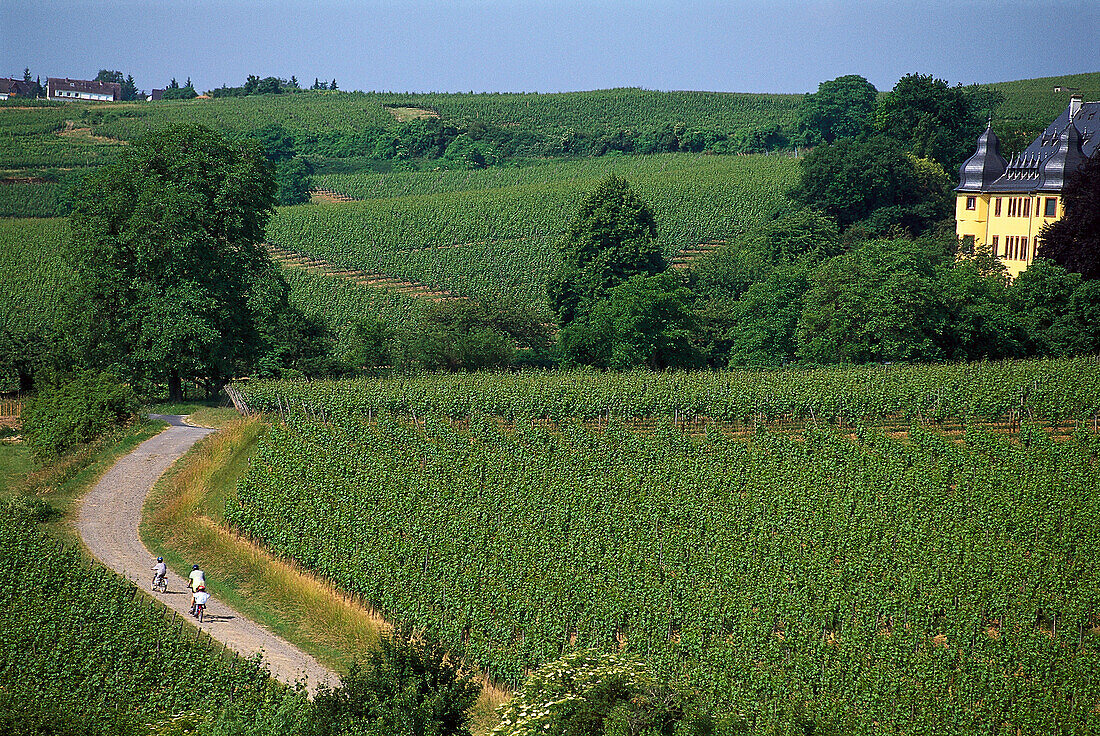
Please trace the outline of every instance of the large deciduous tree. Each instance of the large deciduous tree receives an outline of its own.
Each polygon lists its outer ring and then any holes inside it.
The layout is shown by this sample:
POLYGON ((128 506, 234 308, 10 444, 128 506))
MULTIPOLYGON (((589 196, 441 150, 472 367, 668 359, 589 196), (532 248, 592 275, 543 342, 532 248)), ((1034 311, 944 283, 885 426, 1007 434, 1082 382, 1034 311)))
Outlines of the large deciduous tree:
POLYGON ((1086 280, 1100 279, 1100 155, 1095 155, 1072 175, 1063 192, 1064 217, 1045 227, 1041 234, 1038 256, 1052 260, 1070 271, 1078 273, 1086 280))
POLYGON ((801 182, 791 194, 795 199, 834 218, 842 230, 858 222, 867 220, 880 210, 884 210, 871 222, 878 231, 895 224, 917 235, 941 217, 949 216, 950 200, 945 193, 946 175, 931 175, 929 166, 906 154, 895 140, 882 136, 856 139, 845 138, 826 146, 818 147, 802 160, 801 182))
POLYGON ((564 326, 561 332, 561 345, 563 356, 567 362, 617 369, 647 367, 654 370, 694 366, 701 362, 701 355, 693 344, 695 319, 690 310, 690 293, 681 277, 674 272, 666 271, 655 275, 636 274, 608 291, 606 295, 594 304, 591 313, 564 326))
POLYGON ((973 151, 974 142, 981 133, 983 122, 980 107, 989 103, 985 96, 972 96, 961 86, 951 87, 943 80, 934 78, 930 75, 910 74, 901 78, 892 90, 883 97, 877 116, 877 128, 886 135, 904 143, 909 151, 919 157, 932 159, 948 169, 955 167, 973 151))
POLYGON ((666 267, 657 238, 657 227, 652 211, 631 188, 624 179, 611 175, 602 181, 583 202, 576 216, 568 227, 560 247, 561 265, 551 279, 548 287, 551 306, 563 326, 586 313, 594 303, 610 289, 638 273, 654 275, 666 267))
POLYGON ((817 92, 806 96, 801 107, 801 123, 806 133, 807 143, 825 142, 830 143, 839 138, 858 136, 870 130, 873 124, 878 91, 868 80, 858 75, 846 75, 820 84, 817 92))
POLYGON ((255 274, 270 270, 261 242, 275 202, 276 189, 271 169, 255 142, 232 143, 211 130, 197 126, 181 126, 150 134, 130 144, 119 162, 106 166, 86 179, 80 189, 71 219, 72 237, 68 260, 77 276, 70 321, 87 365, 121 368, 131 380, 167 381, 172 398, 181 398, 181 381, 194 378, 211 388, 249 367, 259 342, 256 315, 250 303, 255 274))

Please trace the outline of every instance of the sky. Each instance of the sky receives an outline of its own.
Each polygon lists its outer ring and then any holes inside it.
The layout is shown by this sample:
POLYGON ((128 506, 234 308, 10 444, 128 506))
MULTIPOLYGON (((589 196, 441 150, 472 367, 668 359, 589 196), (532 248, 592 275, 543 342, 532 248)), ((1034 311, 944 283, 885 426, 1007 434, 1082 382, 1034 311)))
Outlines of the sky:
POLYGON ((89 0, 0 0, 0 76, 20 77, 27 66, 33 75, 92 79, 102 67, 133 75, 139 90, 165 86, 174 77, 182 84, 189 77, 200 92, 225 84, 239 87, 248 75, 295 77, 304 85, 335 78, 340 89, 372 91, 552 92, 628 87, 664 90, 801 93, 815 91, 819 83, 846 74, 859 74, 884 91, 909 72, 930 74, 953 83, 982 83, 1100 71, 1100 2, 1096 0, 807 0, 803 1, 587 0, 319 0, 224 0, 96 2, 89 0))

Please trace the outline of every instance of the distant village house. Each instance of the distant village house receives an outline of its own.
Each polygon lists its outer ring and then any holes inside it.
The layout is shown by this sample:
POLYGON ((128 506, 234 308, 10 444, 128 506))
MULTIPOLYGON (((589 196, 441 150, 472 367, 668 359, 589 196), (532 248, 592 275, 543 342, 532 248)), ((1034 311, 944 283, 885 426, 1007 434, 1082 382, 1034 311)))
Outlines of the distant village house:
POLYGON ((35 84, 32 82, 26 82, 20 79, 0 78, 0 100, 7 100, 13 97, 33 97, 35 93, 35 84))
POLYGON ((117 101, 121 99, 121 85, 116 82, 104 82, 63 78, 49 78, 47 82, 47 98, 53 100, 80 100, 103 101, 117 101))

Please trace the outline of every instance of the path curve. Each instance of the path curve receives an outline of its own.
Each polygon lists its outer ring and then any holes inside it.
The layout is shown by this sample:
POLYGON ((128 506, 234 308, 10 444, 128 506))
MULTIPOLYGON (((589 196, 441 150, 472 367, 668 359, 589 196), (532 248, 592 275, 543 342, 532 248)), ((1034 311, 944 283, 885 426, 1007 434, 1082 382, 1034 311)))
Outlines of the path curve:
MULTIPOLYGON (((81 501, 76 524, 78 532, 90 552, 105 565, 133 581, 141 588, 148 589, 154 557, 140 540, 138 529, 145 499, 159 477, 196 442, 215 430, 188 425, 180 415, 150 415, 150 419, 166 420, 171 426, 121 458, 81 501)), ((210 615, 201 624, 189 617, 185 619, 245 657, 260 652, 273 677, 289 685, 304 679, 311 694, 319 684, 338 685, 338 677, 312 657, 212 597, 209 606, 210 615)), ((186 616, 191 601, 185 579, 169 570, 167 594, 153 594, 171 610, 186 616)))

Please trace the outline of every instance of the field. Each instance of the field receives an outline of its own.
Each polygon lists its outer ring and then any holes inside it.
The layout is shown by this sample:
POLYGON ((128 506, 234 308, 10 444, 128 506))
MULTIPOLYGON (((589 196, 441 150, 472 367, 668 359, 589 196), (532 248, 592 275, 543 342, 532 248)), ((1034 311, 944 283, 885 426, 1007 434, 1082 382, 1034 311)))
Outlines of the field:
POLYGON ((539 420, 627 421, 658 418, 691 421, 698 419, 731 423, 824 420, 851 425, 901 419, 905 422, 974 421, 992 423, 1040 418, 1055 423, 1079 421, 1093 427, 1100 409, 1100 363, 1094 358, 931 365, 862 365, 810 369, 673 372, 656 373, 647 371, 610 374, 588 370, 496 374, 412 375, 365 381, 249 382, 244 393, 254 411, 276 412, 288 407, 316 415, 364 415, 386 412, 407 416, 436 415, 459 421, 478 416, 495 416, 510 421, 539 420))
MULTIPOLYGON (((49 336, 55 334, 60 314, 61 300, 72 275, 62 267, 60 255, 63 242, 68 236, 68 222, 64 219, 0 219, 0 296, 0 359, 10 366, 9 358, 16 355, 31 363, 41 358, 51 347, 49 336)), ((0 391, 17 386, 17 376, 0 374, 0 391)))
POLYGON ((0 642, 0 731, 7 733, 73 733, 74 724, 81 724, 80 734, 152 733, 151 723, 166 729, 174 715, 205 714, 234 700, 245 701, 272 688, 265 671, 214 646, 209 638, 181 628, 182 621, 137 591, 132 584, 102 567, 89 563, 79 550, 65 548, 17 510, 5 507, 0 524, 0 623, 5 633, 0 642))
POLYGON ((183 118, 231 133, 248 133, 268 123, 279 124, 304 142, 306 149, 323 141, 325 133, 361 133, 364 128, 394 128, 412 118, 437 116, 448 123, 465 127, 472 123, 531 132, 543 139, 568 131, 591 136, 621 129, 648 129, 681 123, 690 128, 730 132, 792 122, 800 96, 701 92, 656 92, 632 88, 551 94, 478 94, 312 93, 201 100, 131 107, 114 116, 109 110, 95 127, 96 133, 126 140, 155 126, 183 118), (436 115, 401 115, 410 110, 428 111, 436 115))
POLYGON ((553 246, 587 192, 609 173, 623 176, 655 212, 662 247, 669 259, 682 249, 715 240, 733 239, 747 232, 786 202, 785 191, 793 184, 798 161, 782 156, 729 157, 686 154, 668 154, 644 157, 616 157, 548 163, 524 168, 476 171, 337 175, 322 178, 323 186, 365 200, 348 204, 313 204, 281 209, 267 230, 270 242, 284 249, 321 258, 339 267, 412 279, 439 290, 475 297, 504 299, 545 307, 545 282, 555 262, 553 246))
MULTIPOLYGON (((339 93, 321 92, 147 103, 0 104, 0 180, 24 182, 44 178, 45 182, 0 186, 0 216, 56 216, 66 212, 65 196, 80 177, 57 172, 80 171, 112 161, 126 140, 170 123, 201 123, 234 137, 248 137, 269 126, 279 126, 293 137, 297 152, 311 158, 322 172, 418 167, 417 158, 438 162, 448 142, 461 132, 503 161, 595 156, 615 151, 681 150, 719 152, 772 150, 780 141, 762 142, 771 130, 789 136, 795 128, 801 96, 679 91, 662 92, 629 88, 553 94, 520 93, 474 94, 339 93)), ((1055 85, 1079 91, 1088 99, 1100 99, 1100 72, 988 84, 1005 94, 1006 101, 995 113, 995 125, 1007 153, 1020 150, 1068 104, 1068 91, 1054 92, 1055 85)))
POLYGON ((249 384, 242 388, 251 404, 283 409, 226 512, 244 531, 335 582, 395 620, 409 622, 463 651, 499 681, 518 684, 533 667, 577 646, 627 650, 668 677, 680 677, 719 712, 739 715, 747 733, 774 733, 794 723, 828 733, 1088 733, 1099 727, 1100 553, 1093 527, 1097 514, 1096 362, 1080 361, 760 373, 675 376, 548 374, 400 379, 341 384, 249 384), (732 391, 745 411, 783 385, 807 413, 827 416, 845 404, 850 418, 875 384, 880 403, 863 407, 868 423, 840 430, 811 419, 794 435, 761 426, 748 440, 713 431, 691 437, 670 421, 681 408, 720 416, 732 391), (937 406, 948 416, 987 420, 1013 413, 1082 415, 1078 430, 1057 440, 1028 419, 1008 436, 971 424, 962 435, 946 434, 918 418, 937 406), (873 427, 899 411, 914 419, 900 439, 873 427), (666 418, 638 431, 625 419, 649 412, 666 418), (555 423, 532 421, 548 413, 555 391, 562 399, 555 423), (591 413, 617 398, 611 420, 591 413), (501 424, 507 406, 517 421, 501 424))
MULTIPOLYGON (((436 172, 327 176, 324 184, 364 199, 344 204, 309 204, 279 209, 268 227, 268 242, 287 251, 325 260, 325 269, 284 268, 294 304, 310 316, 322 318, 334 332, 341 352, 346 352, 351 326, 365 316, 380 316, 393 325, 406 324, 424 302, 421 297, 441 293, 506 300, 545 311, 545 281, 554 263, 554 243, 583 196, 609 171, 625 177, 655 210, 661 242, 669 258, 698 244, 737 238, 785 202, 784 192, 792 183, 797 161, 780 155, 743 157, 669 154, 645 157, 607 157, 593 160, 552 162, 526 167, 466 172, 436 172), (370 280, 331 278, 324 271, 357 270, 379 277, 370 280), (419 283, 419 291, 396 287, 398 279, 419 283)), ((66 219, 0 219, 0 275, 15 288, 0 293, 0 335, 38 334, 56 323, 58 302, 66 278, 58 257, 68 230, 66 219)))

